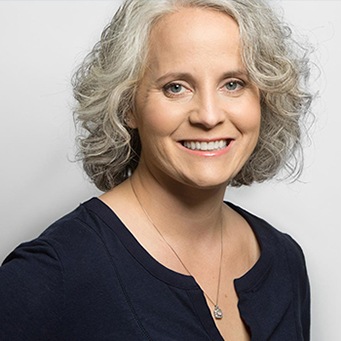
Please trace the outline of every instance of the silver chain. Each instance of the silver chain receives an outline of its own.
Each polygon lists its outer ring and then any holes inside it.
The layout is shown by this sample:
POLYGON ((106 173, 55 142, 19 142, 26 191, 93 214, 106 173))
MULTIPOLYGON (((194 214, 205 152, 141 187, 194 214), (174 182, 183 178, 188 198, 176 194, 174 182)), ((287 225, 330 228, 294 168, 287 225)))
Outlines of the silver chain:
MULTIPOLYGON (((131 187, 135 197, 144 213, 148 220, 152 225, 165 243, 176 257, 186 271, 191 277, 195 278, 186 266, 178 254, 175 250, 166 239, 151 218, 148 213, 145 209, 140 200, 133 185, 131 178, 129 178, 131 187)), ((216 302, 214 302, 206 292, 202 289, 209 301, 213 304, 214 308, 213 313, 216 319, 222 319, 223 315, 222 310, 218 307, 219 296, 221 277, 222 262, 223 254, 223 223, 221 223, 221 237, 220 258, 220 262, 218 280, 217 290, 216 297, 216 302)))

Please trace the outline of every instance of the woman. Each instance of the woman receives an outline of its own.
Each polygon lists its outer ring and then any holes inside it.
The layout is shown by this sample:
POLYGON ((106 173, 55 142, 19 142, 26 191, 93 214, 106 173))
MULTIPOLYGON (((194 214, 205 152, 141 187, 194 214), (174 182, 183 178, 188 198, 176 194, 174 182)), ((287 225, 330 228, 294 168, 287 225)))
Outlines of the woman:
POLYGON ((74 78, 75 96, 79 103, 74 113, 84 133, 79 140, 81 157, 87 173, 104 194, 87 202, 55 223, 38 238, 17 248, 5 261, 0 274, 1 292, 0 335, 3 340, 309 340, 310 308, 309 287, 302 250, 290 237, 242 209, 223 200, 226 187, 247 185, 273 178, 281 168, 288 168, 292 175, 299 173, 300 165, 295 155, 300 145, 300 120, 309 109, 311 98, 303 83, 309 72, 306 58, 294 53, 289 33, 264 2, 251 0, 128 0, 123 4, 74 78))

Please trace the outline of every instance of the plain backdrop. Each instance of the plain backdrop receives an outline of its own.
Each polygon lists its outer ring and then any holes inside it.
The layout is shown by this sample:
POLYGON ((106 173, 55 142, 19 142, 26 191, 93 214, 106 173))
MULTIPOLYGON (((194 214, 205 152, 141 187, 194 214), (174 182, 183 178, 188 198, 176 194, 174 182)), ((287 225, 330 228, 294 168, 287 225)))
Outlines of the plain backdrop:
MULTIPOLYGON (((88 181, 79 164, 73 161, 75 150, 72 111, 73 102, 70 81, 73 71, 96 41, 120 2, 121 1, 0 1, 0 138, 1 162, 0 193, 0 262, 20 242, 34 238, 52 222, 74 208, 81 202, 100 193, 88 181)), ((263 217, 278 228, 292 235, 304 249, 310 275, 312 291, 312 341, 334 341, 341 340, 339 321, 340 297, 340 226, 338 215, 340 208, 340 171, 341 161, 339 140, 341 123, 340 101, 341 21, 341 1, 290 1, 272 0, 272 2, 301 35, 307 36, 317 50, 313 57, 321 68, 321 75, 313 84, 315 90, 319 90, 320 94, 313 107, 317 120, 312 131, 311 144, 306 149, 306 167, 300 182, 290 183, 273 181, 245 188, 227 190, 226 198, 263 217)))

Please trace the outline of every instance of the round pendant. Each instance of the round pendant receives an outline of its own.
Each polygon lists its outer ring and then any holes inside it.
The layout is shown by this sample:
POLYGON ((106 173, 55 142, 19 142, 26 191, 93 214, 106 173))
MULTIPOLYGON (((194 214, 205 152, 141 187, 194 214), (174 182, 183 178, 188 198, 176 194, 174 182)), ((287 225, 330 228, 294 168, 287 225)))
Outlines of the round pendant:
POLYGON ((221 309, 220 310, 219 306, 215 305, 214 310, 214 317, 217 319, 222 319, 223 317, 223 313, 221 309))

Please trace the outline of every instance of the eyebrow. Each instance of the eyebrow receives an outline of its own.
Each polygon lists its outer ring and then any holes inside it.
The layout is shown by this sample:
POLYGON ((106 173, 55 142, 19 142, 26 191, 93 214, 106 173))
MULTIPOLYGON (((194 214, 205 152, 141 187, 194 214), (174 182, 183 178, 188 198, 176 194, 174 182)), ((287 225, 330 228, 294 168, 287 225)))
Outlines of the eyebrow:
POLYGON ((183 72, 168 72, 157 79, 156 82, 157 83, 159 84, 164 82, 165 81, 169 78, 181 80, 179 79, 186 79, 193 80, 193 76, 189 73, 183 72))
POLYGON ((233 78, 244 77, 249 78, 249 73, 244 69, 239 69, 235 70, 229 71, 223 74, 223 79, 228 78, 233 78))
MULTIPOLYGON (((186 79, 190 79, 188 80, 194 81, 194 77, 191 73, 183 72, 169 72, 156 79, 156 83, 158 84, 162 83, 167 79, 169 78, 181 80, 186 79)), ((230 78, 235 78, 244 77, 249 78, 249 76, 248 72, 244 69, 237 69, 235 70, 228 71, 224 73, 223 73, 221 78, 223 79, 230 78)))

